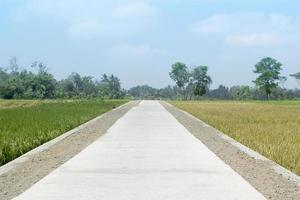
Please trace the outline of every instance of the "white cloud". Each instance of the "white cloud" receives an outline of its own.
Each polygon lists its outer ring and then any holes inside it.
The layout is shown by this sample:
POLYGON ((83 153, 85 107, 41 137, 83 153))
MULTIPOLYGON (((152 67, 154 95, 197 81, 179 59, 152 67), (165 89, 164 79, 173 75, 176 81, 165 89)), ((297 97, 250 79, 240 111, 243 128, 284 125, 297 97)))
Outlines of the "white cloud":
POLYGON ((220 14, 212 16, 192 24, 189 28, 191 32, 204 35, 215 35, 219 36, 223 38, 224 42, 231 45, 251 47, 260 46, 269 46, 285 44, 290 44, 294 42, 291 39, 298 41, 296 34, 299 30, 299 27, 295 32, 295 27, 298 27, 296 21, 292 17, 280 14, 251 13, 241 13, 237 14, 220 14))
POLYGON ((15 16, 21 19, 24 18, 46 18, 51 21, 57 23, 65 23, 66 31, 71 38, 76 39, 93 39, 101 36, 118 35, 116 34, 122 35, 127 33, 131 30, 135 30, 139 27, 143 27, 143 29, 147 29, 146 21, 150 20, 155 15, 156 11, 155 7, 145 2, 134 2, 126 0, 107 1, 91 0, 25 0, 25 4, 18 8, 15 12, 15 16))

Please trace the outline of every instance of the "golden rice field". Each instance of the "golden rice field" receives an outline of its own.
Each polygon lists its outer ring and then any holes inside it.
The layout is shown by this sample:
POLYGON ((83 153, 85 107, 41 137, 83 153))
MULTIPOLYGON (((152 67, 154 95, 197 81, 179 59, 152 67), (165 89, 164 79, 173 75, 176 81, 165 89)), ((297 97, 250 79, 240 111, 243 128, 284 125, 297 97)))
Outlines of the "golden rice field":
POLYGON ((300 101, 273 101, 269 102, 255 101, 251 102, 227 101, 173 101, 171 103, 179 108, 188 112, 238 141, 263 155, 299 175, 300 175, 300 101))

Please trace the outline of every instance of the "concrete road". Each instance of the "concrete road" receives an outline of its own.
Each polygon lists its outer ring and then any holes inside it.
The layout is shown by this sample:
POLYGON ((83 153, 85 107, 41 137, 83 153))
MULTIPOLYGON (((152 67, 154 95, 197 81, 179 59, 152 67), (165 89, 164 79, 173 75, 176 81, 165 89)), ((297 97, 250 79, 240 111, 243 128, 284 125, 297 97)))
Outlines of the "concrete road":
POLYGON ((216 156, 204 145, 187 131, 178 121, 156 101, 142 101, 140 105, 132 109, 112 126, 106 134, 73 158, 44 178, 17 198, 17 200, 140 200, 177 200, 201 200, 216 199, 225 200, 238 199, 257 200, 265 198, 240 176, 216 156))

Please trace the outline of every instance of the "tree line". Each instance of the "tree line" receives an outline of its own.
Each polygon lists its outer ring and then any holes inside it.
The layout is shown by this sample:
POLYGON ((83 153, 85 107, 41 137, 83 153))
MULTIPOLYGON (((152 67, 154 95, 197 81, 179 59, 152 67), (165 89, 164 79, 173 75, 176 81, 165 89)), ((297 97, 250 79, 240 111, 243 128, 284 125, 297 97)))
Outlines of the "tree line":
POLYGON ((32 71, 21 69, 18 64, 16 58, 12 58, 9 63, 9 67, 5 69, 0 68, 0 98, 9 99, 42 99, 65 98, 97 98, 118 99, 123 98, 126 94, 125 90, 122 89, 120 79, 112 74, 109 76, 105 74, 102 75, 99 80, 95 79, 90 76, 82 76, 77 73, 70 74, 66 79, 56 80, 52 74, 48 70, 46 66, 41 62, 35 62, 31 65, 32 71))
MULTIPOLYGON (((6 69, 0 68, 0 98, 9 99, 43 99, 66 98, 91 98, 114 99, 126 98, 145 99, 180 99, 184 100, 209 99, 231 99, 235 100, 260 99, 291 99, 300 98, 300 89, 293 90, 284 88, 284 83, 288 77, 281 76, 282 64, 273 58, 267 57, 260 60, 254 67, 253 72, 258 75, 254 82, 256 87, 251 87, 246 85, 229 87, 222 85, 215 89, 209 89, 213 79, 208 75, 208 67, 204 65, 189 68, 186 64, 179 62, 172 65, 169 75, 171 79, 175 81, 175 85, 157 89, 147 85, 136 86, 128 90, 122 89, 120 79, 112 74, 109 76, 104 74, 97 79, 90 76, 82 76, 77 73, 71 73, 67 78, 57 81, 42 62, 35 62, 30 66, 32 70, 25 70, 20 68, 15 57, 10 60, 9 65, 6 69)), ((300 87, 300 72, 289 75, 297 81, 300 87)))
MULTIPOLYGON (((222 99, 243 100, 252 99, 256 100, 265 99, 291 99, 300 98, 300 89, 295 89, 293 90, 284 88, 284 84, 288 77, 281 76, 282 64, 275 59, 270 57, 267 57, 260 60, 254 67, 253 72, 259 76, 253 81, 255 83, 255 87, 251 87, 246 85, 240 86, 227 87, 221 84, 217 89, 210 89, 210 87, 212 80, 208 73, 208 66, 199 66, 189 69, 184 63, 178 62, 172 65, 169 75, 176 85, 172 87, 170 86, 160 89, 156 89, 146 85, 133 87, 128 92, 130 95, 140 99, 180 99, 184 100, 199 99, 222 99)), ((299 73, 291 74, 290 76, 296 79, 300 87, 300 71, 299 73)))
MULTIPOLYGON (((246 85, 227 87, 223 85, 219 85, 217 89, 209 89, 206 94, 200 97, 192 97, 193 100, 202 99, 212 99, 233 100, 261 100, 266 99, 266 95, 263 91, 256 87, 251 87, 246 85)), ((159 89, 157 89, 147 85, 143 85, 139 86, 136 86, 128 90, 128 95, 133 97, 136 99, 165 99, 176 100, 183 99, 179 92, 181 92, 177 86, 169 86, 159 89)), ((300 89, 287 89, 278 87, 270 94, 269 99, 279 100, 288 99, 293 99, 300 98, 300 89)))

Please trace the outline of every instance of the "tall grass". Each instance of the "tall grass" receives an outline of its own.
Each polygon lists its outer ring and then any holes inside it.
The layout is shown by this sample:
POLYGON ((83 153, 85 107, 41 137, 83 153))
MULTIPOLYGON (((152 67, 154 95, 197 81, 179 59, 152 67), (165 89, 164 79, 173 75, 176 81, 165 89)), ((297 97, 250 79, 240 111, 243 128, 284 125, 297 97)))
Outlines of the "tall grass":
POLYGON ((75 127, 89 120, 122 104, 126 102, 122 100, 116 101, 79 100, 77 101, 55 101, 50 103, 48 102, 35 104, 29 107, 19 107, 7 109, 0 109, 0 166, 31 150, 36 147, 50 140, 75 127))
POLYGON ((218 101, 192 101, 190 102, 170 102, 174 105, 188 112, 218 129, 247 146, 257 151, 263 155, 294 172, 300 176, 300 101, 288 101, 266 102, 250 102, 218 101))

